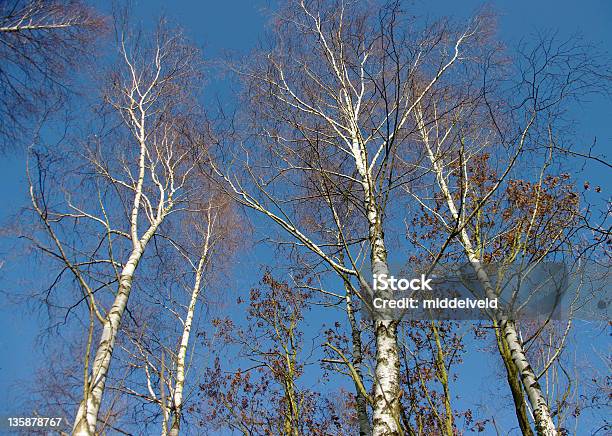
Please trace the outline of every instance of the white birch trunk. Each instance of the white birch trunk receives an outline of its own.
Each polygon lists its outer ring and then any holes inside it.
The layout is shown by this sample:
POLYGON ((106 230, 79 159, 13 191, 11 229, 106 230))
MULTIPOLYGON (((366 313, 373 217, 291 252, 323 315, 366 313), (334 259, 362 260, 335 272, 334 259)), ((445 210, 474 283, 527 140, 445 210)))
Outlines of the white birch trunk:
MULTIPOLYGON (((500 327, 510 349, 512 361, 519 372, 520 377, 530 405, 533 412, 536 428, 538 435, 547 436, 556 436, 557 432, 546 399, 543 394, 540 385, 532 368, 528 361, 522 342, 517 332, 516 327, 513 321, 502 319, 500 322, 500 327)), ((465 231, 462 232, 462 240, 470 262, 474 269, 480 282, 482 283, 488 298, 492 299, 496 297, 488 276, 481 262, 477 258, 465 231)))
POLYGON ((185 370, 186 358, 191 329, 201 286, 201 282, 202 274, 205 262, 205 255, 199 261, 196 271, 195 281, 184 325, 179 351, 177 357, 176 380, 173 397, 173 414, 172 425, 169 432, 169 436, 178 436, 180 429, 180 422, 182 410, 183 394, 185 379, 185 370))
MULTIPOLYGON (((500 325, 511 352, 512 361, 519 371, 522 383, 528 398, 529 403, 534 413, 534 418, 538 434, 544 436, 556 436, 557 432, 546 401, 531 365, 528 362, 523 345, 516 331, 516 327, 512 321, 500 320, 500 325)), ((496 295, 493 289, 487 273, 477 255, 467 232, 463 227, 459 235, 467 257, 484 289, 488 299, 495 299, 496 295)), ((459 213, 443 175, 441 165, 434 155, 427 138, 426 133, 422 134, 438 182, 452 216, 455 220, 459 220, 459 213)), ((422 122, 422 118, 418 117, 419 127, 423 133, 425 128, 422 122)))
MULTIPOLYGON (((554 424, 545 398, 532 368, 527 359, 522 342, 518 336, 514 322, 503 319, 500 322, 500 326, 508 344, 511 354, 512 361, 518 370, 524 389, 527 394, 528 400, 534 414, 534 418, 538 434, 544 436, 556 436, 557 432, 554 424)), ((468 258, 477 275, 478 279, 483 285, 486 294, 489 299, 494 299, 496 296, 487 273, 477 256, 469 238, 467 231, 464 229, 459 233, 468 258)))
POLYGON ((125 266, 121 272, 118 292, 104 324, 100 341, 89 377, 87 394, 80 404, 74 421, 73 436, 91 436, 95 434, 97 420, 114 347, 124 312, 130 295, 134 274, 147 244, 159 225, 161 218, 156 223, 149 228, 141 240, 136 243, 125 266))
POLYGON ((503 333, 507 341, 511 354, 512 359, 518 370, 531 407, 533 411, 536 428, 538 435, 547 436, 557 436, 557 430, 554 424, 546 399, 543 394, 541 388, 533 370, 529 363, 525 354, 522 342, 519 337, 513 321, 503 320, 500 324, 503 333))
MULTIPOLYGON (((500 322, 500 327, 510 349, 512 362, 518 370, 525 391, 530 405, 533 412, 536 428, 538 435, 547 436, 556 436, 557 432, 546 399, 543 394, 540 385, 532 368, 528 361, 522 342, 517 332, 516 327, 513 321, 502 319, 500 322)), ((462 240, 470 262, 474 269, 480 282, 482 283, 488 298, 492 299, 496 297, 488 276, 481 262, 477 258, 465 231, 462 232, 462 240)))
MULTIPOLYGON (((374 331, 376 339, 376 359, 373 404, 373 419, 372 432, 373 436, 388 436, 401 434, 399 393, 400 387, 400 365, 397 341, 397 322, 380 313, 374 313, 374 331)), ((381 218, 375 201, 370 171, 368 164, 366 151, 355 132, 353 139, 352 149, 357 169, 361 177, 364 194, 364 206, 367 212, 369 238, 371 246, 370 260, 373 274, 379 276, 388 274, 387 253, 385 245, 381 218)), ((385 298, 384 294, 375 296, 385 298)))
POLYGON ((399 418, 400 414, 399 395, 399 361, 396 330, 397 323, 395 321, 375 320, 376 347, 376 360, 373 417, 373 436, 379 436, 400 435, 399 418))
POLYGON ((144 247, 133 250, 127 263, 122 270, 118 292, 114 302, 107 316, 88 382, 88 389, 87 396, 81 402, 75 420, 73 435, 78 436, 89 436, 95 434, 97 419, 115 342, 123 314, 127 305, 131 290, 134 272, 142 255, 144 247))
MULTIPOLYGON (((400 379, 400 365, 397 341, 397 322, 386 317, 382 314, 374 313, 374 330, 376 341, 376 359, 373 402, 373 416, 372 435, 377 436, 400 435, 400 406, 399 401, 400 379)), ((372 252, 372 266, 373 274, 388 274, 388 269, 382 237, 376 239, 372 252)), ((389 298, 381 295, 376 295, 383 298, 389 298)))

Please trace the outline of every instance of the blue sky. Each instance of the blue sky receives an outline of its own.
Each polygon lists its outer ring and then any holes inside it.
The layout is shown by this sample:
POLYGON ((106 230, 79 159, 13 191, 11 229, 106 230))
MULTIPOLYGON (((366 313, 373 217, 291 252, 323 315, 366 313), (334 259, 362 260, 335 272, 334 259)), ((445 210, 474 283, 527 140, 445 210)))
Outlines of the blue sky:
MULTIPOLYGON (((208 59, 220 56, 226 51, 246 53, 254 47, 268 19, 269 1, 176 0, 171 2, 158 0, 133 0, 133 15, 146 24, 162 13, 183 27, 190 38, 203 47, 208 59)), ((579 33, 589 40, 612 52, 612 1, 594 0, 581 2, 566 0, 519 0, 515 1, 495 1, 490 3, 499 14, 499 31, 503 40, 514 42, 528 37, 540 28, 558 31, 561 38, 579 33)), ((6 332, 0 338, 0 392, 4 392, 0 400, 0 415, 10 409, 12 387, 20 380, 26 380, 31 377, 40 355, 36 350, 35 339, 41 326, 37 316, 13 305, 2 297, 4 302, 0 307, 0 331, 6 332)), ((28 203, 25 179, 24 154, 18 151, 0 158, 0 193, 2 201, 0 211, 0 223, 6 224, 28 203)), ((578 140, 588 145, 597 137, 598 152, 610 156, 612 137, 612 103, 603 97, 594 95, 589 103, 571 109, 580 114, 581 124, 575 126, 578 140)), ((12 251, 14 244, 9 235, 2 235, 0 242, 0 260, 5 261, 0 273, 0 290, 12 294, 17 293, 30 274, 12 251)), ((483 3, 475 0, 413 1, 407 8, 414 8, 416 15, 467 17, 483 3)), ((588 174, 581 174, 577 180, 588 179, 595 185, 608 186, 609 174, 604 166, 592 166, 588 174)), ((471 383, 461 393, 467 396, 483 395, 487 387, 485 379, 470 371, 471 383)), ((210 77, 206 91, 209 97, 217 91, 223 99, 225 86, 224 77, 210 77)), ((484 362, 485 358, 476 354, 473 364, 483 360, 484 371, 495 371, 494 362, 484 362)), ((261 275, 255 274, 252 282, 257 282, 261 275)))

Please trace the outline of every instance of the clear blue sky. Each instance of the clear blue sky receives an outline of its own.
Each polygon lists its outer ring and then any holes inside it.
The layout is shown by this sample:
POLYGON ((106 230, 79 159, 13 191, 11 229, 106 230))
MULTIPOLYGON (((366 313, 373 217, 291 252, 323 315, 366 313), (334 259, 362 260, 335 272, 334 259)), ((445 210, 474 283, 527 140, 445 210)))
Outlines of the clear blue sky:
MULTIPOLYGON (((242 0, 178 0, 172 1, 150 0, 134 0, 133 14, 146 23, 163 13, 184 28, 189 37, 204 48, 205 54, 209 59, 220 55, 226 50, 244 52, 252 48, 261 34, 268 17, 263 13, 269 6, 269 2, 242 0)), ((537 29, 558 30, 561 37, 568 37, 578 32, 588 39, 612 52, 612 0, 585 0, 581 2, 569 0, 516 0, 490 2, 500 15, 499 28, 502 39, 512 42, 527 37, 537 29)), ((39 354, 34 349, 34 340, 40 328, 37 318, 5 301, 0 307, 0 331, 5 332, 0 339, 0 394, 0 414, 9 409, 11 402, 11 385, 32 376, 39 354)), ((1 196, 0 223, 7 223, 27 202, 23 152, 0 157, 0 190, 1 196)), ((579 138, 588 144, 597 136, 599 152, 611 156, 612 145, 612 104, 603 98, 593 97, 591 103, 574 109, 581 114, 582 125, 576 126, 579 138)), ((14 294, 28 278, 30 271, 25 270, 11 251, 14 241, 3 235, 0 244, 0 259, 6 263, 0 272, 0 290, 14 294)), ((483 3, 475 0, 414 1, 410 6, 417 15, 466 17, 483 3)), ((604 168, 595 168, 588 176, 592 183, 610 187, 608 174, 604 168)), ((462 393, 482 396, 485 382, 471 372, 472 382, 462 393)), ((210 78, 207 93, 223 88, 223 78, 210 78)), ((485 365, 484 371, 494 371, 490 362, 485 365)))

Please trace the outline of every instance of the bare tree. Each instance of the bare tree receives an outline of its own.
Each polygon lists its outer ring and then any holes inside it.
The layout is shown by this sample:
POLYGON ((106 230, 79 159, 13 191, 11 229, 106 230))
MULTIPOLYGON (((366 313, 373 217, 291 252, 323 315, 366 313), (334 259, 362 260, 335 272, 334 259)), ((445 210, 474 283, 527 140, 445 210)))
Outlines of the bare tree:
MULTIPOLYGON (((567 101, 606 87, 606 77, 599 74, 606 69, 589 52, 587 47, 569 42, 557 44, 551 39, 544 39, 531 51, 522 51, 518 62, 519 78, 506 98, 509 103, 504 107, 494 100, 504 84, 490 68, 495 59, 490 55, 486 60, 481 98, 464 99, 462 93, 449 90, 418 106, 414 114, 419 136, 428 156, 439 192, 424 192, 421 199, 413 190, 407 189, 421 205, 426 214, 447 232, 448 243, 456 237, 467 259, 473 267, 489 298, 498 296, 494 283, 483 265, 493 261, 509 264, 516 260, 534 265, 546 259, 575 234, 578 223, 577 195, 570 191, 554 192, 559 180, 545 173, 552 161, 552 136, 559 126, 559 120, 567 101), (537 156, 543 157, 544 163, 537 183, 509 180, 531 170, 520 164, 523 158, 533 159, 537 156), (508 200, 513 206, 501 207, 498 194, 508 200), (528 186, 530 191, 517 195, 517 186, 528 186), (518 213, 517 222, 509 222, 511 216, 518 213), (499 225, 499 234, 492 232, 499 225)), ((494 321, 501 356, 504 360, 520 426, 524 434, 532 434, 521 392, 527 396, 538 434, 555 435, 557 431, 548 402, 538 382, 541 375, 536 374, 527 354, 515 320, 497 317, 494 321)), ((470 79, 462 87, 469 90, 474 80, 470 79)))
POLYGON ((339 419, 335 404, 320 391, 306 386, 301 382, 311 365, 309 358, 312 354, 307 350, 308 338, 304 327, 308 313, 312 307, 309 302, 314 296, 313 291, 304 289, 292 289, 285 283, 277 281, 270 272, 266 272, 261 282, 261 286, 251 290, 248 300, 240 303, 247 305, 246 325, 242 326, 228 318, 215 320, 219 335, 226 347, 237 346, 246 367, 231 368, 234 363, 218 357, 207 372, 205 381, 201 386, 205 401, 209 403, 206 412, 207 427, 236 430, 244 435, 273 435, 294 436, 303 435, 352 434, 352 429, 339 419))
MULTIPOLYGON (((206 278, 213 274, 213 257, 215 265, 228 260, 238 230, 231 208, 232 204, 221 196, 212 194, 204 201, 191 198, 189 211, 184 224, 174 231, 180 233, 171 239, 167 233, 163 236, 176 253, 176 261, 164 256, 159 259, 159 273, 146 288, 152 287, 147 292, 157 308, 143 313, 138 323, 132 323, 127 327, 129 340, 125 341, 123 348, 127 367, 138 369, 139 373, 134 379, 133 386, 116 386, 117 390, 154 405, 160 409, 162 435, 179 435, 187 396, 187 374, 194 356, 188 356, 189 348, 194 354, 197 341, 191 340, 197 326, 196 312, 202 305, 201 293, 206 284, 206 278), (178 324, 179 329, 169 328, 169 324, 178 324), (179 272, 186 267, 185 278, 179 272), (180 283, 178 292, 174 288, 180 283)), ((199 185, 201 192, 191 193, 201 198, 214 191, 199 185)), ((194 368, 192 386, 196 386, 199 375, 194 368)))
MULTIPOLYGON (((333 3, 299 1, 293 3, 279 14, 272 50, 255 58, 252 67, 238 71, 246 80, 249 87, 248 99, 255 104, 257 133, 265 146, 261 152, 246 149, 243 171, 251 180, 242 180, 224 169, 218 171, 238 201, 270 218, 297 240, 297 244, 310 250, 346 281, 353 276, 364 289, 371 291, 369 278, 359 272, 352 242, 344 239, 333 203, 328 210, 330 222, 336 222, 343 240, 348 267, 336 261, 334 251, 301 228, 292 215, 304 198, 301 183, 312 172, 321 174, 334 182, 333 196, 348 196, 361 218, 365 234, 359 235, 358 241, 367 241, 367 259, 372 272, 380 277, 388 273, 388 253, 385 241, 385 218, 389 212, 387 205, 400 206, 390 199, 395 189, 410 179, 419 176, 419 151, 404 146, 411 128, 415 108, 455 66, 466 58, 468 47, 488 30, 482 18, 475 19, 458 31, 442 22, 411 32, 398 3, 381 8, 333 3), (425 84, 420 89, 413 86, 416 80, 425 84)), ((376 348, 376 366, 373 384, 373 435, 393 435, 402 433, 400 405, 400 365, 397 341, 397 322, 380 313, 374 321, 376 348)))
POLYGON ((121 61, 117 70, 112 73, 105 101, 120 124, 107 136, 90 138, 93 145, 86 154, 86 174, 93 174, 94 196, 98 197, 97 211, 91 211, 90 198, 69 189, 64 200, 65 212, 49 206, 44 184, 40 183, 45 177, 44 166, 38 166, 38 182, 30 171, 30 189, 33 208, 42 222, 49 244, 36 242, 37 246, 57 260, 73 275, 89 308, 89 337, 84 357, 84 375, 83 397, 74 421, 73 434, 94 434, 114 348, 133 285, 134 276, 148 245, 163 223, 182 201, 181 194, 186 188, 197 158, 199 136, 194 134, 193 123, 198 111, 193 99, 199 77, 199 52, 187 44, 181 33, 161 23, 149 41, 144 35, 122 33, 118 42, 121 61), (78 243, 63 237, 62 223, 67 220, 96 227, 93 252, 89 243, 79 248, 78 243), (102 327, 97 348, 93 342, 96 322, 102 327), (118 287, 103 299, 100 290, 118 287), (121 145, 103 143, 112 139, 121 145), (99 250, 106 245, 106 256, 99 250))
POLYGON ((74 72, 90 56, 95 40, 104 27, 104 22, 94 10, 80 1, 7 0, 0 3, 0 141, 4 149, 14 147, 30 133, 35 131, 39 123, 38 117, 44 117, 47 113, 57 109, 67 95, 68 87, 74 72))
MULTIPOLYGON (((516 57, 494 41, 492 20, 486 11, 459 25, 446 20, 423 24, 406 13, 400 0, 387 3, 310 0, 293 0, 280 9, 273 24, 270 44, 231 69, 245 85, 240 109, 228 131, 211 135, 197 100, 201 84, 200 55, 179 32, 161 23, 151 35, 129 31, 124 23, 116 23, 119 61, 109 72, 101 103, 93 109, 85 140, 70 132, 58 145, 32 147, 28 167, 31 203, 38 229, 22 234, 55 267, 56 277, 39 296, 50 313, 60 314, 56 327, 70 322, 81 335, 82 353, 66 353, 47 374, 72 374, 60 390, 62 402, 49 397, 48 408, 60 406, 65 416, 79 403, 72 429, 75 436, 124 431, 123 424, 173 435, 190 430, 190 414, 200 406, 191 400, 197 386, 206 404, 203 427, 228 428, 247 434, 351 434, 358 427, 360 436, 440 434, 451 436, 461 432, 459 418, 483 432, 486 422, 474 420, 470 410, 458 411, 452 389, 453 369, 465 351, 457 324, 434 320, 403 322, 384 310, 372 310, 373 298, 392 299, 391 287, 371 286, 390 274, 393 263, 411 251, 409 264, 430 271, 442 260, 467 260, 490 299, 500 292, 487 268, 491 262, 543 262, 555 256, 585 257, 591 245, 574 246, 581 229, 594 233, 595 245, 609 242, 609 229, 582 210, 569 176, 551 170, 559 157, 575 153, 563 140, 566 103, 607 87, 608 69, 589 55, 587 46, 543 39, 532 52, 521 47, 516 57), (212 287, 206 283, 220 266, 214 259, 236 231, 229 198, 276 228, 264 226, 265 237, 299 266, 292 286, 265 275, 262 288, 251 291, 246 328, 218 318, 210 323, 225 347, 204 347, 218 358, 206 374, 191 367, 200 338, 197 318, 212 287), (303 315, 315 305, 340 308, 346 325, 335 322, 325 332, 313 359, 304 358, 303 315), (303 374, 316 361, 323 363, 316 369, 348 376, 351 393, 341 389, 333 400, 301 384, 303 374), (223 355, 231 347, 250 363, 248 368, 230 368, 223 355), (403 218, 413 224, 406 246, 403 218), (82 366, 82 378, 69 369, 82 366)), ((80 2, 16 1, 0 7, 0 67, 0 90, 17 109, 0 104, 0 117, 8 129, 0 135, 16 141, 16 132, 26 132, 31 116, 44 116, 66 96, 66 73, 92 43, 102 21, 80 2)), ((494 333, 522 433, 555 436, 561 432, 572 384, 561 362, 572 322, 527 324, 511 317, 491 317, 494 333), (564 390, 550 395, 544 383, 564 390)))

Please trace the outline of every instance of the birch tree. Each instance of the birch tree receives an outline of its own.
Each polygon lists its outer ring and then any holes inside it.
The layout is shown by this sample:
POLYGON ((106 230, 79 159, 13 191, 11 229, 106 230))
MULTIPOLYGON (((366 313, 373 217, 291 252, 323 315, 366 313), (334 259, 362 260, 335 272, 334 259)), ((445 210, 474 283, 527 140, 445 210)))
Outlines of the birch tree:
MULTIPOLYGON (((91 196, 79 196, 79 189, 67 189, 63 203, 65 210, 57 210, 48 203, 48 187, 36 180, 30 170, 30 190, 33 209, 39 217, 47 239, 46 243, 34 242, 38 247, 60 263, 61 267, 73 275, 83 295, 81 302, 87 302, 89 314, 87 347, 84 353, 84 381, 82 398, 74 422, 73 435, 95 434, 103 396, 115 345, 133 286, 135 274, 150 242, 159 231, 162 224, 183 200, 181 194, 187 185, 197 158, 193 151, 203 149, 195 144, 199 136, 193 133, 193 122, 198 113, 192 91, 199 78, 199 52, 188 45, 180 33, 165 27, 162 22, 148 43, 144 35, 121 33, 118 43, 120 62, 110 77, 108 91, 104 96, 106 115, 119 121, 118 126, 102 136, 90 137, 85 152, 73 151, 84 158, 85 178, 92 173, 91 182, 97 200, 91 205, 91 196), (69 220, 94 230, 93 237, 74 242, 60 225, 69 220), (99 332, 98 345, 94 345, 94 335, 99 332)), ((38 181, 42 181, 46 173, 44 165, 38 165, 38 181)))
MULTIPOLYGON (((503 263, 529 258, 532 264, 542 261, 574 234, 578 216, 577 195, 571 192, 552 194, 558 179, 551 185, 551 175, 544 176, 550 163, 553 141, 564 106, 570 99, 581 98, 603 86, 599 72, 605 70, 584 46, 567 42, 556 45, 552 39, 541 40, 533 50, 523 52, 518 84, 513 86, 506 108, 492 101, 496 93, 484 77, 483 100, 460 101, 460 95, 449 90, 428 103, 427 108, 419 104, 414 113, 420 139, 426 150, 438 189, 438 193, 429 193, 422 198, 439 198, 439 204, 426 203, 413 192, 408 191, 420 202, 425 212, 441 226, 451 239, 456 236, 465 256, 472 266, 488 297, 493 298, 497 295, 493 280, 482 265, 495 259, 503 263), (496 192, 516 193, 517 182, 508 175, 528 170, 518 162, 527 157, 542 156, 545 161, 538 182, 534 183, 534 190, 519 201, 515 194, 512 201, 533 205, 523 210, 523 221, 511 229, 505 228, 497 234, 491 234, 491 228, 509 219, 508 209, 503 212, 497 202, 496 192), (506 253, 500 258, 486 250, 492 245, 506 253), (498 219, 486 214, 502 214, 498 219), (496 147, 505 147, 501 154, 496 147), (494 165, 490 159, 499 159, 494 165)), ((515 321, 508 318, 494 319, 500 354, 504 360, 520 426, 523 434, 532 434, 524 404, 522 391, 526 394, 538 434, 556 435, 557 431, 549 405, 538 381, 540 377, 530 362, 515 321)))
POLYGON ((209 204, 205 211, 204 229, 200 229, 203 241, 197 264, 187 259, 192 265, 194 269, 194 283, 185 318, 182 323, 183 327, 178 352, 176 355, 176 374, 174 387, 171 391, 169 408, 172 413, 171 426, 168 432, 166 413, 164 413, 164 422, 162 426, 162 434, 168 434, 172 436, 178 436, 180 428, 183 408, 184 408, 184 394, 187 364, 187 352, 196 308, 202 283, 202 277, 206 266, 209 261, 211 252, 220 236, 216 235, 222 233, 217 230, 219 223, 219 204, 215 205, 209 204))
POLYGON ((200 341, 193 341, 194 335, 200 333, 199 327, 204 297, 202 293, 213 272, 213 263, 221 268, 219 264, 229 261, 239 225, 235 221, 230 202, 204 186, 199 185, 198 192, 191 192, 201 200, 191 199, 189 212, 184 223, 174 231, 179 233, 172 238, 166 233, 164 237, 173 256, 160 256, 158 268, 159 273, 142 289, 153 303, 151 309, 142 313, 138 320, 127 327, 129 340, 124 343, 125 366, 138 371, 124 386, 117 386, 117 390, 139 400, 154 405, 161 417, 161 434, 166 435, 179 435, 188 397, 192 396, 201 376, 196 368, 192 368, 192 362, 198 362, 197 346, 200 341))
MULTIPOLYGON (((340 264, 324 244, 301 228, 292 216, 294 208, 299 206, 302 175, 311 172, 323 173, 341 188, 333 194, 348 196, 360 213, 365 233, 361 237, 367 244, 367 259, 372 272, 380 276, 388 272, 388 251, 385 241, 385 220, 388 205, 398 206, 391 198, 395 188, 419 175, 419 151, 404 146, 415 108, 457 64, 462 62, 470 46, 489 30, 482 18, 476 18, 459 30, 441 22, 413 32, 398 4, 374 9, 341 3, 295 2, 281 12, 276 24, 272 49, 255 57, 251 67, 237 71, 249 85, 249 98, 257 112, 256 131, 263 144, 263 150, 258 151, 245 147, 242 171, 251 178, 240 178, 229 170, 217 167, 229 190, 242 204, 266 216, 295 238, 297 244, 313 252, 341 277, 356 277, 359 284, 368 290, 370 280, 360 273, 347 240, 343 242, 349 268, 340 264), (419 89, 412 86, 417 77, 426 85, 419 89), (355 183, 352 192, 345 188, 348 182, 355 183)), ((376 344, 372 431, 374 435, 395 435, 403 432, 400 415, 400 366, 397 341, 397 323, 380 314, 373 324, 376 344)), ((333 221, 336 217, 336 211, 331 206, 328 213, 333 221)))

